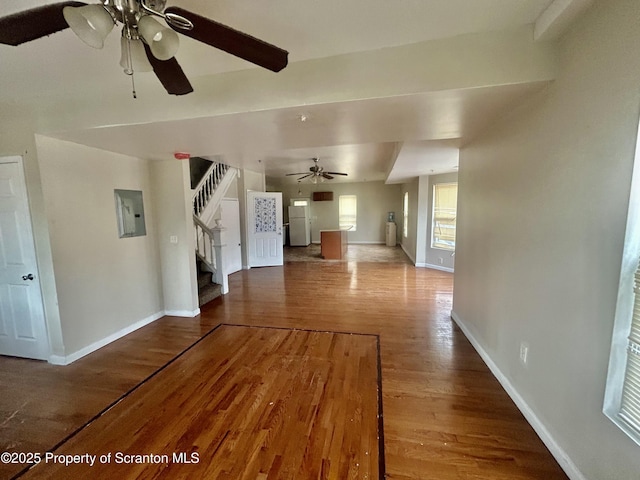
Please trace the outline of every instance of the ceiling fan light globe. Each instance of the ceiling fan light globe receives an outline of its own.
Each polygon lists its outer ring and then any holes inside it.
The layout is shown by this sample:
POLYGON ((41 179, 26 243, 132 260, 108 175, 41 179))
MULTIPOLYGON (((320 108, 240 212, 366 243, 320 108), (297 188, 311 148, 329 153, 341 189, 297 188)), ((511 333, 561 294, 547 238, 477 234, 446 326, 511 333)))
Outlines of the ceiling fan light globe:
POLYGON ((154 57, 160 60, 168 60, 176 55, 179 46, 179 38, 176 32, 167 27, 165 27, 149 15, 144 15, 138 22, 138 32, 148 45, 154 57))
POLYGON ((114 20, 102 5, 92 5, 94 4, 80 7, 67 7, 63 8, 63 15, 67 23, 71 29, 83 42, 92 47, 98 49, 103 48, 105 39, 114 27, 114 20))
POLYGON ((152 67, 147 57, 142 41, 138 39, 128 39, 124 37, 121 37, 121 57, 120 64, 126 74, 130 75, 134 72, 148 72, 152 71, 152 67), (129 54, 128 49, 130 49, 130 57, 129 54))

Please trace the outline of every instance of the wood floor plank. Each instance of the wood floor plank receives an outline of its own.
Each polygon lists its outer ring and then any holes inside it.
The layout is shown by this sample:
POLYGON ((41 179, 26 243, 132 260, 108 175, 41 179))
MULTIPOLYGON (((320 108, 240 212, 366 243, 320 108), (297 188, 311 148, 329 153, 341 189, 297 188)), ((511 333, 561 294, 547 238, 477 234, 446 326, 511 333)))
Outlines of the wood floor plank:
POLYGON ((53 452, 60 456, 112 454, 114 460, 91 466, 84 462, 72 465, 52 464, 48 459, 28 471, 22 478, 141 478, 220 478, 253 479, 270 474, 283 479, 318 478, 324 469, 327 478, 379 478, 377 442, 378 395, 377 340, 375 336, 223 325, 130 394, 53 452), (136 460, 136 455, 153 454, 153 458, 142 457, 143 464, 117 463, 119 452, 122 458, 136 460), (174 453, 190 459, 195 453, 199 462, 185 464, 175 461, 174 453))
MULTIPOLYGON (((206 305, 197 319, 163 318, 65 368, 17 359, 0 358, 0 450, 45 452, 218 325, 221 324, 378 335, 381 360, 383 424, 386 478, 398 480, 566 480, 566 476, 460 330, 450 319, 453 275, 403 264, 355 262, 292 262, 282 267, 253 269, 230 275, 230 293, 206 305)), ((201 424, 203 428, 183 433, 170 443, 170 448, 186 448, 191 444, 207 445, 202 456, 256 458, 255 478, 276 479, 289 478, 303 468, 310 472, 295 479, 338 478, 364 478, 366 464, 370 470, 379 462, 370 456, 339 465, 325 459, 329 455, 363 448, 372 438, 363 438, 339 444, 325 442, 326 437, 347 435, 351 423, 347 410, 350 401, 322 410, 316 406, 331 388, 321 389, 327 372, 358 383, 362 375, 360 363, 348 367, 339 361, 305 378, 303 387, 277 375, 279 367, 296 371, 295 356, 306 343, 291 335, 278 344, 265 333, 261 340, 236 339, 235 346, 240 355, 258 351, 265 357, 261 366, 227 359, 211 377, 222 385, 208 405, 194 403, 179 389, 166 388, 173 398, 201 424), (290 441, 272 432, 288 418, 287 404, 298 395, 310 406, 295 413, 291 433, 306 442, 290 441), (266 427, 252 430, 238 403, 253 398, 247 409, 249 416, 257 415, 266 427), (230 368, 243 368, 249 381, 238 382, 230 368), (315 413, 319 419, 313 430, 304 425, 304 420, 315 413), (278 360, 273 353, 279 345, 291 353, 278 360), (261 447, 267 444, 286 453, 270 455, 261 447), (260 406, 276 392, 278 396, 266 411, 260 406), (251 441, 244 441, 239 429, 251 431, 251 441), (323 454, 307 454, 303 443, 323 454), (253 380, 252 375, 264 376, 265 384, 253 380)), ((317 353, 351 361, 353 353, 337 339, 330 342, 308 337, 309 366, 317 353)), ((222 462, 206 473, 236 480, 230 464, 222 462)), ((0 464, 0 479, 8 479, 20 471, 21 465, 0 464)), ((166 418, 179 414, 158 400, 155 407, 166 418)), ((134 434, 122 438, 122 445, 141 446, 141 440, 134 434)), ((207 390, 207 384, 184 373, 196 389, 207 390)), ((133 469, 113 478, 135 478, 133 469)), ((205 352, 208 361, 217 356, 215 350, 205 352)))

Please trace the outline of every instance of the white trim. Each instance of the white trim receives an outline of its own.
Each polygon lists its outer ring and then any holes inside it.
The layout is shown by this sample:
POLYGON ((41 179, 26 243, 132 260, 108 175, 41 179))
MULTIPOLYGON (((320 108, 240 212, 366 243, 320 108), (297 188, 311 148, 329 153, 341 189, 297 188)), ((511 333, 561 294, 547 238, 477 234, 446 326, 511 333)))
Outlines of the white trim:
POLYGON ((233 167, 229 167, 214 191, 205 208, 200 212, 200 220, 208 226, 214 225, 213 219, 218 209, 223 198, 236 178, 238 170, 233 167))
MULTIPOLYGON (((386 241, 348 241, 348 245, 386 245, 386 241)), ((315 244, 320 245, 322 241, 316 240, 311 242, 311 244, 315 244)))
POLYGON ((571 480, 587 480, 560 445, 556 441, 543 423, 536 414, 519 393, 507 377, 494 362, 479 342, 474 336, 469 328, 456 313, 452 311, 451 317, 474 347, 492 373, 499 382, 549 450, 571 480))
POLYGON ((59 355, 55 355, 53 354, 49 356, 48 363, 55 365, 66 365, 71 362, 66 362, 66 357, 59 355))
POLYGON ((451 249, 439 247, 435 247, 431 245, 430 244, 429 248, 443 252, 455 253, 455 248, 449 248, 451 249))
POLYGON ((415 263, 415 267, 422 268, 428 268, 441 271, 452 273, 454 273, 454 269, 450 267, 448 267, 426 263, 415 263))
POLYGON ((163 315, 170 316, 185 317, 192 318, 200 314, 200 310, 198 307, 197 309, 192 311, 182 310, 166 310, 163 315))
POLYGON ((141 328, 166 315, 165 312, 158 312, 120 330, 81 349, 69 355, 64 356, 58 355, 50 355, 48 361, 50 363, 56 365, 68 365, 77 360, 127 335, 132 332, 141 328))

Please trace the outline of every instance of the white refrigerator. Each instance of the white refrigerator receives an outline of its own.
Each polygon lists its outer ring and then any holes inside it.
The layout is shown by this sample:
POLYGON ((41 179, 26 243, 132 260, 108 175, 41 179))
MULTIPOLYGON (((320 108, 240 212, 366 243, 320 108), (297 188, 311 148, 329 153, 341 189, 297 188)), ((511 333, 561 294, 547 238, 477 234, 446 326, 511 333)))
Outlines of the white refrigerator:
POLYGON ((308 246, 310 243, 310 228, 308 212, 307 208, 302 206, 288 206, 289 220, 289 245, 294 246, 308 246))

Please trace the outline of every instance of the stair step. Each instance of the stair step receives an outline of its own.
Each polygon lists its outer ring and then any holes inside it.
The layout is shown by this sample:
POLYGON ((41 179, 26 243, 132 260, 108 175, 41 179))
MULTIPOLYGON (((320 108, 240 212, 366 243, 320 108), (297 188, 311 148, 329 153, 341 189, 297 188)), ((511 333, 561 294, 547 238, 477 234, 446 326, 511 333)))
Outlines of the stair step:
POLYGON ((199 289, 199 306, 202 306, 218 297, 222 296, 221 289, 221 285, 210 283, 199 289))
POLYGON ((199 290, 205 286, 213 283, 212 276, 214 275, 210 272, 202 271, 198 271, 198 278, 197 276, 198 284, 198 288, 199 290))

